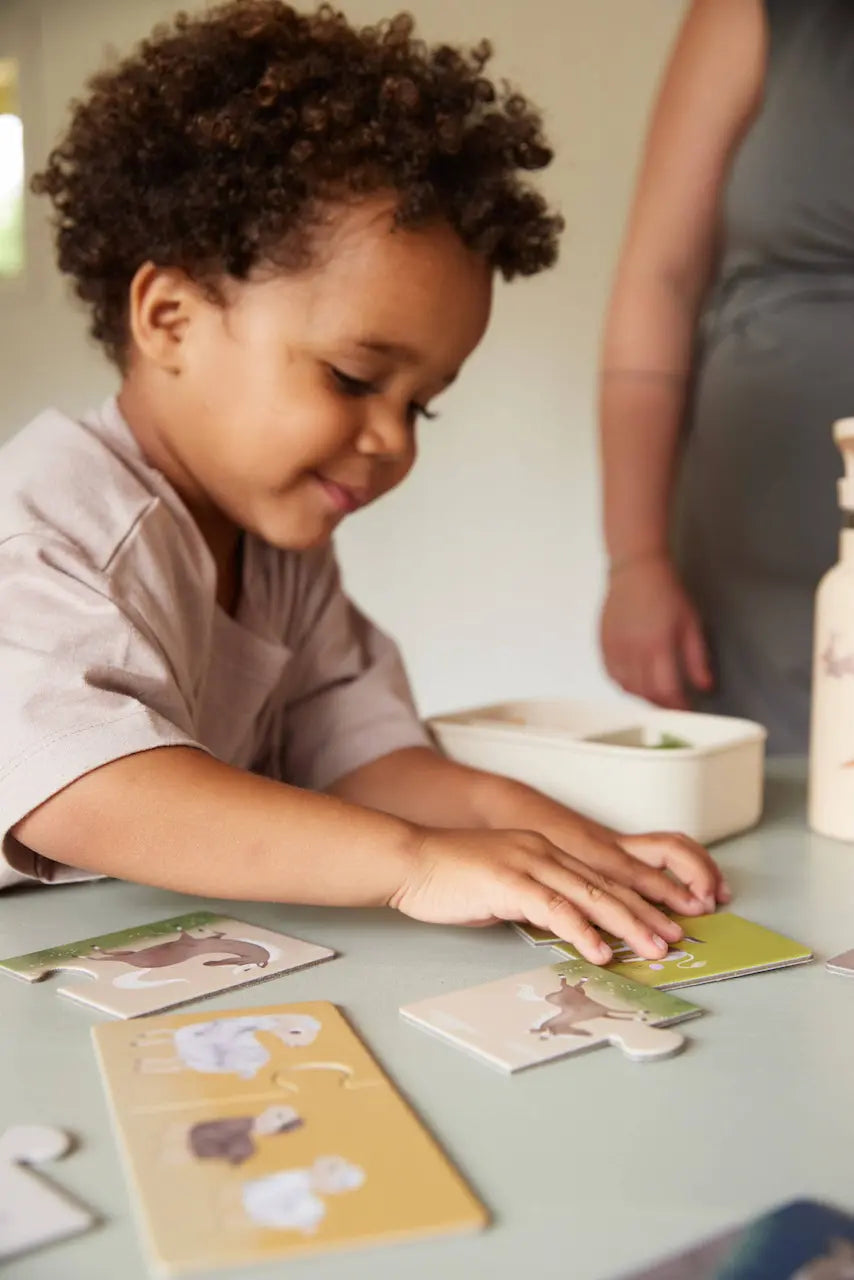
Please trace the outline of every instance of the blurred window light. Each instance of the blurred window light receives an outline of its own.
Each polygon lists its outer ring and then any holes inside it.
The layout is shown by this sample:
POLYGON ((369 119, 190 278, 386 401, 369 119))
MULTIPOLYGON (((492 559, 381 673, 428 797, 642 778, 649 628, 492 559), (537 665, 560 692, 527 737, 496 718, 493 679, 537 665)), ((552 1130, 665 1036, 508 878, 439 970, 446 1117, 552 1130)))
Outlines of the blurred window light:
POLYGON ((25 263, 24 206, 24 140, 18 93, 18 67, 13 59, 0 59, 0 278, 20 276, 23 272, 25 263))

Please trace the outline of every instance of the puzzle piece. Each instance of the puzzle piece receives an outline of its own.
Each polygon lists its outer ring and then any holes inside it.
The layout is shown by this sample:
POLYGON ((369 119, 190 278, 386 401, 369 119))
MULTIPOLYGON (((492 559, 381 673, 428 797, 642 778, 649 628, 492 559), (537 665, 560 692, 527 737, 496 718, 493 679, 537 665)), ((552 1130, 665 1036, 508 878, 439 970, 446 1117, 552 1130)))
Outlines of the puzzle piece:
POLYGON ((511 922, 510 927, 527 942, 533 946, 552 946, 563 941, 558 936, 540 928, 526 923, 511 922))
POLYGON ((42 1177, 24 1166, 55 1160, 66 1154, 71 1144, 68 1135, 57 1129, 46 1126, 16 1126, 7 1130, 0 1138, 0 1260, 79 1233, 94 1225, 94 1215, 76 1203, 42 1177))
POLYGON ((850 950, 829 959, 826 963, 826 969, 831 972, 847 976, 854 976, 854 950, 850 950))
MULTIPOLYGON (((614 959, 608 967, 609 972, 627 977, 644 985, 661 989, 670 989, 730 978, 805 963, 813 958, 809 949, 788 938, 729 912, 718 912, 700 917, 673 917, 684 931, 683 939, 658 960, 649 960, 639 955, 624 942, 605 935, 614 952, 614 959)), ((555 943, 553 950, 561 956, 578 957, 576 949, 567 943, 555 943)))
POLYGON ((130 1018, 180 1005, 226 990, 275 977, 334 957, 335 951, 228 917, 201 911, 1 961, 0 970, 31 983, 41 981, 57 971, 77 976, 58 983, 57 994, 120 1018, 130 1018))
POLYGON ((668 1026, 699 1014, 699 1007, 578 960, 574 960, 420 1002, 401 1009, 402 1016, 496 1066, 511 1072, 604 1044, 614 1044, 633 1060, 648 1061, 671 1056, 683 1047, 684 1038, 668 1026))
POLYGON ((645 1022, 636 1017, 630 1020, 616 1024, 606 1018, 590 1019, 579 1027, 592 1037, 590 1045, 608 1043, 621 1049, 626 1056, 635 1061, 651 1061, 670 1057, 681 1051, 686 1039, 677 1031, 645 1022))

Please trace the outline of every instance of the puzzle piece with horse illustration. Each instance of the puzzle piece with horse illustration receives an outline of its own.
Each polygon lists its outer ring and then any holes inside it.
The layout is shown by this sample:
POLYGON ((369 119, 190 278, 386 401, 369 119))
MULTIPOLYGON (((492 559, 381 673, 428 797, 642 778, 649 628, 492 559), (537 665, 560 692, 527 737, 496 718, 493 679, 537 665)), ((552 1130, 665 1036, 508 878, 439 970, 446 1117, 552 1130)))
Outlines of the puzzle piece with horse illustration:
POLYGON ((703 1010, 679 998, 641 985, 579 959, 549 966, 405 1006, 400 1011, 406 1019, 506 1071, 511 1072, 609 1043, 617 1046, 630 1058, 642 1061, 668 1057, 682 1049, 685 1038, 670 1026, 699 1015, 703 1010))
POLYGON ((199 911, 0 961, 0 971, 35 984, 56 972, 67 974, 56 987, 57 994, 120 1018, 131 1018, 194 1001, 219 992, 272 978, 335 957, 335 951, 239 920, 205 911, 199 911))

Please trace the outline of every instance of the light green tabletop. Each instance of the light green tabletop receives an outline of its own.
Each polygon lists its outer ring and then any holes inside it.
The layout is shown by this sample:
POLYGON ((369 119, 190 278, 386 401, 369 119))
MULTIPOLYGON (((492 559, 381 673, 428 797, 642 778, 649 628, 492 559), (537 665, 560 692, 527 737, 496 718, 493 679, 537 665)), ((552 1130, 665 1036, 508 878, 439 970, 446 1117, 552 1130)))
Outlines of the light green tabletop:
MULTIPOLYGON (((684 1028, 690 1042, 682 1056, 643 1066, 608 1048, 507 1078, 398 1019, 400 1004, 536 967, 539 955, 509 930, 469 931, 422 926, 390 913, 339 912, 226 903, 232 913, 337 948, 341 959, 192 1007, 227 1008, 321 999, 341 1004, 372 1050, 471 1182, 495 1218, 485 1235, 383 1248, 287 1263, 288 1280, 460 1280, 545 1277, 567 1280, 606 1280, 797 1195, 824 1198, 854 1211, 854 980, 828 974, 821 963, 694 988, 692 996, 709 1014, 684 1028)), ((89 1028, 98 1016, 56 996, 49 981, 32 987, 0 974, 0 1123, 50 1123, 74 1132, 81 1144, 75 1155, 48 1167, 53 1177, 102 1214, 104 1225, 86 1235, 10 1262, 2 1273, 18 1280, 141 1280, 147 1273, 90 1043, 89 1028)), ((719 847, 718 855, 737 894, 733 909, 812 946, 819 961, 854 945, 854 847, 814 837, 804 827, 802 769, 779 763, 770 770, 765 820, 759 830, 719 847)), ((0 899, 0 954, 15 954, 179 913, 201 903, 116 881, 88 885, 10 893, 0 899)), ((216 1274, 264 1279, 285 1274, 282 1264, 216 1274)))

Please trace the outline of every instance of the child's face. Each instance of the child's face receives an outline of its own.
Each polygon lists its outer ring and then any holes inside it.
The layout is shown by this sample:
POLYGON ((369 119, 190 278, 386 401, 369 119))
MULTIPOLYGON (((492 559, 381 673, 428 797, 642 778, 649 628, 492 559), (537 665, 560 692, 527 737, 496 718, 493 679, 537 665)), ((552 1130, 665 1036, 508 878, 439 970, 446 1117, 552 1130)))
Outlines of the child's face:
POLYGON ((393 229, 390 199, 369 199, 344 211, 324 234, 317 264, 304 272, 229 284, 224 305, 206 298, 193 286, 187 286, 182 325, 175 329, 174 365, 159 383, 157 433, 172 481, 195 509, 212 508, 277 547, 301 549, 327 542, 342 517, 401 483, 416 459, 415 427, 423 410, 449 385, 485 332, 491 303, 491 273, 484 259, 470 252, 445 223, 414 232, 393 229))

